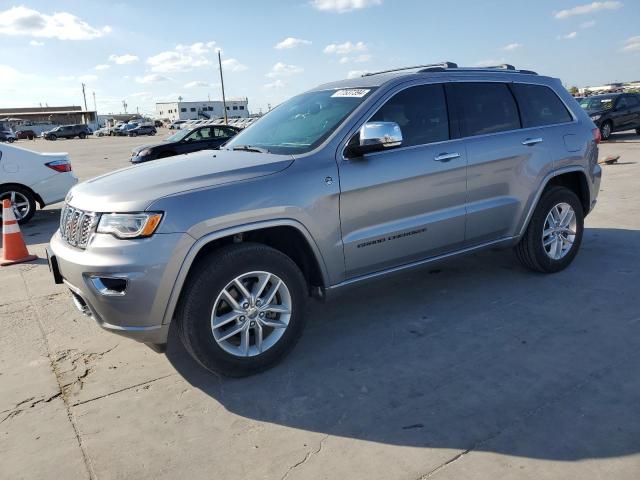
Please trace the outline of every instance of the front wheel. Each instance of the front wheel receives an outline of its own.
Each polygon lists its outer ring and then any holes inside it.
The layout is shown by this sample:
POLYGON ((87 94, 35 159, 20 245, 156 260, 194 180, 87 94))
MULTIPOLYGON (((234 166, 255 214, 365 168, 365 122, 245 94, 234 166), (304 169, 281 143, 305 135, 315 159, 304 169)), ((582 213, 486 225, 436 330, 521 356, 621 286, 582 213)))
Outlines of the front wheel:
POLYGON ((544 192, 535 210, 525 233, 515 248, 516 256, 523 265, 533 270, 545 273, 553 273, 564 269, 572 262, 579 249, 583 235, 584 221, 584 214, 580 200, 574 192, 565 187, 556 186, 550 188, 544 192))
POLYGON ((242 243, 226 246, 204 257, 192 272, 184 290, 177 312, 178 330, 183 343, 191 355, 203 366, 210 371, 233 377, 243 377, 265 370, 281 360, 294 346, 301 335, 305 325, 306 281, 296 264, 282 252, 261 244, 242 243))
MULTIPOLYGON (((25 224, 32 218, 36 210, 36 201, 31 191, 19 185, 9 185, 4 187, 0 187, 0 202, 5 199, 9 199, 11 202, 14 215, 19 224, 25 224)), ((0 224, 2 217, 2 212, 0 208, 0 224)))
POLYGON ((610 121, 606 121, 601 125, 600 130, 601 134, 601 138, 604 142, 610 139, 612 131, 612 124, 610 121))
POLYGON ((85 139, 87 135, 85 135, 87 134, 83 132, 79 134, 79 138, 81 139, 85 139))

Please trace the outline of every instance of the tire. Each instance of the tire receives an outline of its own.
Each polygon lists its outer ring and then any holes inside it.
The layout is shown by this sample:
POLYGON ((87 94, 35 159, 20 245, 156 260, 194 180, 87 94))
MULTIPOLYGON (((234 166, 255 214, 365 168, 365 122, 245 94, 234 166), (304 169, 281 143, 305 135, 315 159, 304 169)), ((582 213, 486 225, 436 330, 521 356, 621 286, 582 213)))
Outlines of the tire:
MULTIPOLYGON (((19 185, 6 185, 0 188, 0 200, 7 198, 11 199, 17 203, 22 204, 27 203, 25 210, 25 216, 15 215, 20 225, 27 223, 33 216, 36 210, 36 202, 33 193, 28 189, 19 185)), ((0 221, 2 218, 2 213, 0 209, 0 221)))
POLYGON ((638 128, 635 130, 636 134, 636 135, 640 135, 640 128, 638 128))
POLYGON ((10 136, 7 140, 10 144, 14 142, 15 140, 15 139, 11 137, 10 136))
MULTIPOLYGON (((307 296, 307 284, 302 272, 290 258, 281 252, 265 245, 250 243, 226 245, 202 258, 192 271, 184 288, 176 314, 179 335, 187 351, 205 368, 212 372, 231 377, 243 377, 266 370, 282 359, 295 345, 303 332, 306 320, 305 311, 307 296), (274 298, 281 303, 280 307, 287 305, 291 313, 258 313, 258 302, 245 311, 245 315, 220 325, 217 330, 220 341, 214 338, 212 319, 214 313, 218 314, 220 306, 227 311, 219 316, 233 314, 223 295, 223 290, 228 290, 240 303, 239 308, 246 304, 239 297, 244 297, 232 283, 238 277, 256 274, 270 279, 264 288, 269 292, 276 284, 274 278, 280 279, 284 285, 284 294, 280 289, 274 298), (243 352, 243 333, 238 333, 226 341, 221 337, 237 329, 245 329, 248 346, 244 354, 229 352, 230 348, 243 352), (256 343, 259 328, 266 335, 263 340, 266 350, 260 352, 256 343), (261 327, 263 321, 270 321, 286 327, 282 328, 261 327)), ((257 279, 253 284, 242 283, 254 295, 259 288, 257 279)), ((267 294, 262 293, 259 298, 265 299, 267 294)))
POLYGON ((610 121, 606 121, 601 125, 600 129, 601 137, 602 141, 606 141, 610 139, 613 127, 611 122, 610 121))
POLYGON ((86 133, 82 132, 79 134, 79 138, 81 139, 85 139, 87 137, 86 133))
POLYGON ((538 203, 525 233, 515 248, 515 252, 518 259, 524 266, 532 270, 544 273, 553 273, 561 271, 571 264, 580 247, 584 228, 584 215, 582 205, 577 195, 566 187, 554 186, 544 192, 538 203), (549 254, 543 244, 544 238, 552 240, 553 234, 547 237, 543 237, 543 232, 548 216, 553 208, 561 204, 569 205, 574 212, 575 224, 571 226, 576 235, 568 235, 568 239, 573 242, 562 256, 557 259, 551 257, 554 248, 553 243, 548 247, 552 250, 549 254))
POLYGON ((29 135, 28 140, 33 141, 34 140, 34 136, 30 136, 29 135))
POLYGON ((135 132, 131 132, 133 133, 130 133, 131 138, 132 137, 136 137, 138 134, 135 132))
POLYGON ((52 141, 56 141, 57 140, 57 136, 54 134, 52 134, 48 136, 48 139, 52 141))

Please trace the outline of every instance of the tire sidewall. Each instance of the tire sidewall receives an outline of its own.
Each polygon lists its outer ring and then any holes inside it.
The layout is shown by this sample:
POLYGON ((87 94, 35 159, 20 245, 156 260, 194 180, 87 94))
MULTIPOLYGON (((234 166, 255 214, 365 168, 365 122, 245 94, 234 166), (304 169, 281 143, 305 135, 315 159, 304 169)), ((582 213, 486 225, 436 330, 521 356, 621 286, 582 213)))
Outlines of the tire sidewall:
POLYGON ((179 318, 188 346, 197 361, 209 370, 231 376, 244 376, 265 370, 285 356, 293 347, 301 335, 305 325, 306 283, 304 278, 294 262, 285 255, 267 246, 247 244, 233 251, 233 246, 224 248, 204 260, 191 278, 189 282, 179 318), (265 271, 277 275, 288 287, 292 302, 292 312, 287 329, 275 345, 261 354, 251 357, 237 357, 227 352, 216 343, 211 328, 211 316, 217 295, 235 278, 250 271, 265 271))
POLYGON ((601 136, 602 140, 606 141, 610 139, 612 132, 613 127, 610 121, 607 121, 603 123, 601 129, 600 127, 601 136), (609 125, 609 134, 605 135, 604 131, 605 125, 609 125))
POLYGON ((579 251, 584 231, 584 217, 582 205, 575 193, 568 189, 563 187, 551 189, 548 193, 543 196, 535 212, 531 222, 532 232, 530 241, 533 242, 531 246, 536 260, 543 268, 546 272, 557 272, 567 267, 573 260, 579 251), (546 218, 553 207, 560 203, 568 203, 573 209, 576 216, 576 234, 572 248, 563 258, 556 260, 550 258, 544 249, 542 239, 542 235, 546 218))

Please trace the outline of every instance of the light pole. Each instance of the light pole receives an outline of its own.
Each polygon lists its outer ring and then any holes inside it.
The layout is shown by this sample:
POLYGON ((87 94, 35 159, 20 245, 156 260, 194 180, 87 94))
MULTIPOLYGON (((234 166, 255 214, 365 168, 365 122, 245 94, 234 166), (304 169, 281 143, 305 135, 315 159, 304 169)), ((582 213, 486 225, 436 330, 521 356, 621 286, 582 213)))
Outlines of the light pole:
POLYGON ((219 49, 218 51, 218 55, 219 65, 220 75, 222 94, 223 106, 224 120, 225 126, 228 122, 225 94, 223 75, 221 60, 221 54, 219 49))
POLYGON ((88 110, 87 105, 85 90, 85 85, 86 84, 82 83, 82 90, 84 101, 85 111, 87 111, 88 110))

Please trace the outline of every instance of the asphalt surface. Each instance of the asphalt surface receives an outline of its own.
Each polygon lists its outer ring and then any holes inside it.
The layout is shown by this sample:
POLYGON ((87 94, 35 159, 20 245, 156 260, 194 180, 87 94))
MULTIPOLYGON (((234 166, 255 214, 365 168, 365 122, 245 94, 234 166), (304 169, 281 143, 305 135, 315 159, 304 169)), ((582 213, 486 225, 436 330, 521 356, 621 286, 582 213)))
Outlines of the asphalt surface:
MULTIPOLYGON (((331 303, 311 303, 309 326, 299 345, 283 363, 263 374, 237 381, 210 375, 189 358, 173 332, 166 355, 157 354, 144 346, 106 332, 76 311, 65 288, 53 284, 44 259, 45 244, 58 226, 59 204, 40 212, 22 230, 31 251, 42 258, 32 263, 0 269, 0 478, 10 478, 263 479, 414 479, 592 479, 637 479, 640 474, 640 222, 640 137, 627 133, 602 146, 600 155, 621 154, 618 165, 605 166, 598 206, 587 218, 582 249, 569 269, 554 275, 536 275, 520 267, 510 251, 489 251, 353 288, 331 303)), ((127 165, 131 148, 147 141, 140 138, 92 138, 85 140, 18 142, 19 146, 40 151, 67 151, 81 180, 127 165)))

